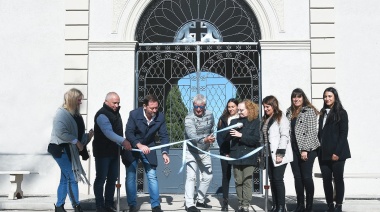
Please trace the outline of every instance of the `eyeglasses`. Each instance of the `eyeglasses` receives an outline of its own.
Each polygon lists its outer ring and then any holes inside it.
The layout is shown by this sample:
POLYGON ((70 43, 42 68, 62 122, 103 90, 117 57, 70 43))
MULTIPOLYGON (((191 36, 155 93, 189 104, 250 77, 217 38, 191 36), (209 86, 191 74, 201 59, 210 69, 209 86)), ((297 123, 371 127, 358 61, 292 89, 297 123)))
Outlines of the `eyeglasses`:
POLYGON ((199 108, 203 110, 204 108, 205 110, 205 106, 200 106, 194 105, 194 109, 198 109, 199 108))
POLYGON ((246 109, 239 109, 236 111, 241 112, 242 112, 246 109))

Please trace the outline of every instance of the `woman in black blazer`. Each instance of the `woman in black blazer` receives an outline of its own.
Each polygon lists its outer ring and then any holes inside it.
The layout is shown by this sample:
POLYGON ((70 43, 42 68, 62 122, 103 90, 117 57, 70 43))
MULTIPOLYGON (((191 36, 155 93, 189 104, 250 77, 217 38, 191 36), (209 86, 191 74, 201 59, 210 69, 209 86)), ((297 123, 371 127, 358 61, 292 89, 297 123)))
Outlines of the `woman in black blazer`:
POLYGON ((334 88, 330 87, 325 89, 323 94, 324 104, 323 108, 321 110, 321 115, 319 119, 319 128, 318 137, 321 144, 320 150, 318 158, 323 179, 323 183, 326 201, 328 205, 328 212, 342 212, 342 204, 344 196, 344 167, 346 159, 351 157, 349 146, 347 138, 348 134, 348 116, 346 111, 345 111, 339 98, 337 90, 334 88), (332 180, 334 180, 336 193, 335 200, 336 204, 334 208, 334 202, 332 180))
MULTIPOLYGON (((238 105, 240 101, 234 98, 230 98, 227 102, 226 108, 224 109, 223 113, 220 118, 217 127, 218 131, 230 125, 231 120, 239 118, 237 111, 238 105)), ((231 172, 232 166, 227 160, 221 159, 222 177, 222 184, 223 202, 222 206, 221 211, 228 211, 228 202, 229 188, 229 184, 231 177, 231 172)), ((228 157, 230 153, 230 140, 226 140, 225 138, 229 131, 224 131, 217 134, 217 140, 219 147, 220 155, 228 157)))

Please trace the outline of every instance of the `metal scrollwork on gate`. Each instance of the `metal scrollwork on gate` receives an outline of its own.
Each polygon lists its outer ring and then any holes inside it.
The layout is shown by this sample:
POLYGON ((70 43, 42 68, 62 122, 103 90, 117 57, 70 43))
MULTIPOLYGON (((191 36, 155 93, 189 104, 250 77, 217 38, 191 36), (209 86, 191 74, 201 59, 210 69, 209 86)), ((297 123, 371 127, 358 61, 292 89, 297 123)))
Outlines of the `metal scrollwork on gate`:
MULTIPOLYGON (((260 37, 260 28, 257 20, 249 5, 243 0, 153 0, 141 16, 136 33, 136 39, 139 43, 136 53, 136 70, 135 74, 136 84, 136 107, 141 106, 144 95, 153 94, 157 96, 160 104, 159 110, 165 114, 168 132, 171 141, 184 140, 184 118, 192 109, 192 98, 198 93, 204 94, 207 98, 207 109, 214 112, 216 124, 229 98, 234 97, 242 99, 250 99, 258 103, 260 92, 260 52, 258 44, 260 37)), ((165 166, 158 172, 166 178, 171 179, 170 184, 175 184, 176 179, 179 183, 170 190, 170 185, 167 186, 168 192, 178 192, 178 188, 183 188, 183 181, 177 177, 170 177, 176 172, 175 168, 177 160, 171 160, 171 167, 165 166)), ((256 169, 254 173, 254 192, 260 192, 260 170, 256 169)), ((139 191, 143 191, 144 180, 140 180, 138 186, 139 191)), ((216 189, 220 182, 213 182, 211 189, 216 189)), ((181 144, 170 148, 181 148, 181 144)))

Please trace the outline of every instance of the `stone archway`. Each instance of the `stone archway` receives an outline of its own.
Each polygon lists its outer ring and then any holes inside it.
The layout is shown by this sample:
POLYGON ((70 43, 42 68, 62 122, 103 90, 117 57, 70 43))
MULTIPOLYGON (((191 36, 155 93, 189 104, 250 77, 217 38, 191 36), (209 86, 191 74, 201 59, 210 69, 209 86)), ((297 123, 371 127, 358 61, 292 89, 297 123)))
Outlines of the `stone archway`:
MULTIPOLYGON (((218 75, 224 77, 236 87, 234 97, 246 98, 258 102, 260 90, 260 53, 258 43, 261 37, 260 28, 255 15, 245 1, 239 0, 178 1, 160 0, 154 0, 146 9, 141 17, 136 31, 135 38, 139 43, 136 54, 137 60, 135 76, 136 82, 136 107, 141 106, 143 97, 147 94, 154 94, 159 98, 161 106, 160 110, 165 111, 171 105, 167 105, 167 95, 174 86, 178 86, 178 81, 184 77, 197 76, 188 81, 205 81, 218 75), (182 12, 178 12, 182 7, 182 12), (199 73, 204 73, 204 77, 199 73)), ((205 94, 209 100, 212 100, 223 109, 227 100, 225 93, 222 95, 215 90, 223 90, 223 85, 217 85, 210 83, 203 85, 199 83, 189 83, 189 85, 182 85, 181 93, 184 100, 184 105, 191 107, 192 90, 205 94)), ((180 168, 181 154, 180 150, 178 153, 171 152, 171 156, 177 158, 170 166, 158 165, 157 174, 163 179, 167 179, 180 168)), ((183 192, 184 179, 177 177, 168 181, 160 180, 160 190, 170 193, 183 192)), ((217 170, 209 192, 216 192, 221 184, 220 175, 217 170)), ((254 184, 255 192, 261 192, 260 179, 260 170, 256 170, 254 184)), ((140 178, 138 188, 141 192, 145 190, 143 176, 137 176, 140 178)), ((173 114, 173 118, 181 120, 180 114, 173 114)), ((219 165, 218 160, 214 160, 215 167, 219 165)), ((173 138, 172 133, 169 129, 169 135, 173 138)))
MULTIPOLYGON (((114 3, 114 8, 119 8, 116 13, 114 10, 114 31, 117 32, 117 31, 121 32, 121 39, 124 41, 135 41, 135 36, 138 25, 143 12, 149 7, 150 0, 129 1, 125 0, 118 0, 119 3, 114 3)), ((258 24, 261 30, 261 40, 271 40, 275 37, 276 29, 280 28, 278 19, 268 14, 272 14, 273 8, 267 5, 263 5, 260 1, 252 0, 245 0, 246 3, 255 15, 257 19, 258 24)))

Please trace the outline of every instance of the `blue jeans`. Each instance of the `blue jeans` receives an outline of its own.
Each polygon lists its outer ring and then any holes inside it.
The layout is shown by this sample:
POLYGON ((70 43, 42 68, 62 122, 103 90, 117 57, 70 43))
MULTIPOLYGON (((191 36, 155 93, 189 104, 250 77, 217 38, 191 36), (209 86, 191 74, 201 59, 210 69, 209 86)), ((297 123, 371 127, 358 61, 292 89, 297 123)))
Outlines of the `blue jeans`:
POLYGON ((59 185, 57 191, 57 201, 56 206, 58 207, 64 204, 65 204, 65 200, 67 195, 68 195, 70 200, 73 207, 80 204, 79 199, 78 183, 76 182, 74 174, 72 170, 72 165, 65 151, 62 155, 60 158, 57 157, 53 157, 59 166, 61 170, 61 176, 59 185))
POLYGON ((159 191, 158 182, 156 174, 156 167, 150 166, 149 162, 143 153, 141 153, 140 157, 134 160, 129 167, 126 167, 126 183, 127 201, 129 206, 136 206, 137 204, 136 200, 137 196, 136 172, 136 169, 139 159, 142 161, 147 178, 148 182, 150 198, 151 207, 153 208, 160 205, 159 195, 159 191))
POLYGON ((106 206, 107 207, 114 206, 114 200, 115 186, 118 176, 118 157, 117 156, 113 157, 95 157, 95 161, 96 177, 94 183, 94 192, 96 203, 96 207, 98 208, 106 206), (104 198, 103 193, 104 183, 106 183, 104 191, 104 198))

